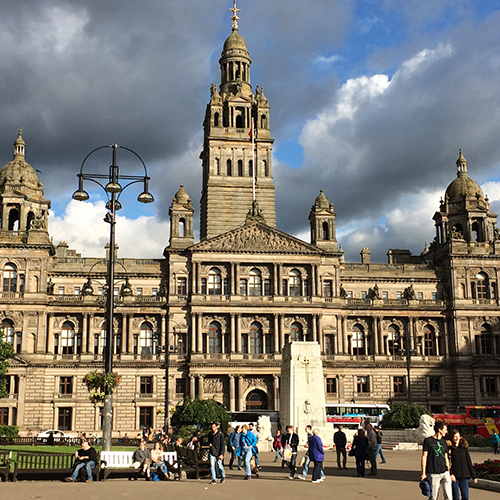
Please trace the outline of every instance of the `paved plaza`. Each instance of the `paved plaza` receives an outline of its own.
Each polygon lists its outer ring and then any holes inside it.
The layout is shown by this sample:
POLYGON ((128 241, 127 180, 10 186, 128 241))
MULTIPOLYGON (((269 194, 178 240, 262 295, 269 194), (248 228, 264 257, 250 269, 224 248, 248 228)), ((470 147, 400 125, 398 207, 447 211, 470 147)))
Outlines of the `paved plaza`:
MULTIPOLYGON (((315 484, 297 479, 289 480, 287 470, 272 462, 274 454, 261 452, 261 464, 263 468, 259 479, 244 481, 242 471, 227 471, 227 481, 223 484, 209 485, 209 479, 163 482, 129 481, 125 479, 110 479, 105 482, 85 483, 65 483, 57 481, 20 481, 16 483, 0 483, 0 491, 3 498, 16 500, 23 499, 61 500, 91 498, 95 500, 102 500, 154 498, 160 496, 176 497, 182 500, 192 499, 201 500, 232 500, 239 498, 262 500, 284 498, 288 500, 303 500, 310 495, 331 499, 341 495, 341 500, 366 499, 398 500, 411 498, 418 499, 423 498, 418 487, 419 475, 420 451, 386 451, 387 464, 380 465, 378 477, 357 478, 353 458, 349 458, 347 470, 337 470, 334 451, 327 451, 325 466, 327 478, 323 483, 315 484)), ((479 489, 471 489, 471 500, 498 500, 498 493, 479 489)), ((493 453, 471 452, 473 462, 481 462, 489 458, 494 458, 493 453)))

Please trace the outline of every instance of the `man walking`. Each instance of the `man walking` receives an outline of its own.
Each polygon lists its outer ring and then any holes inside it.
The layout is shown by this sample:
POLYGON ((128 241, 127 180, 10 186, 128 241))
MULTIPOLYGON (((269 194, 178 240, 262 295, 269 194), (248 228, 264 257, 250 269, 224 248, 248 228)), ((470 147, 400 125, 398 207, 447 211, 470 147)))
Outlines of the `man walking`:
POLYGON ((298 435, 294 431, 294 426, 290 425, 288 429, 288 433, 286 438, 285 449, 291 450, 291 459, 287 463, 288 466, 291 472, 289 478, 293 480, 296 469, 297 448, 299 443, 298 435))
POLYGON ((225 473, 223 465, 223 462, 225 450, 225 445, 224 434, 219 429, 217 423, 211 423, 212 432, 209 434, 210 454, 211 482, 210 484, 215 485, 217 476, 217 469, 219 469, 221 476, 220 483, 225 482, 225 473))
POLYGON ((92 469, 97 466, 98 458, 96 450, 87 442, 89 441, 83 441, 81 445, 83 447, 75 453, 75 460, 76 458, 75 466, 73 472, 70 477, 66 477, 64 481, 70 482, 74 482, 78 477, 79 472, 82 468, 86 467, 87 478, 86 482, 93 482, 92 469))
POLYGON ((338 431, 334 433, 333 439, 336 450, 337 458, 338 469, 347 469, 346 465, 347 461, 347 455, 346 451, 347 439, 346 435, 343 431, 343 427, 340 425, 338 431), (341 456, 342 458, 342 466, 341 463, 341 456))
POLYGON ((432 490, 429 500, 437 500, 440 487, 443 486, 444 500, 452 500, 452 489, 450 472, 450 463, 448 453, 448 447, 444 437, 447 432, 447 426, 441 421, 436 421, 434 427, 434 435, 425 439, 423 443, 421 463, 421 481, 426 478, 430 481, 432 490))
MULTIPOLYGON (((259 439, 259 435, 257 431, 254 427, 253 421, 248 424, 249 433, 250 431, 255 436, 257 444, 259 439)), ((259 462, 259 450, 257 445, 255 445, 254 450, 255 463, 257 468, 261 469, 259 462)))
POLYGON ((386 460, 382 450, 382 440, 383 434, 379 427, 375 425, 374 429, 376 433, 377 441, 377 446, 375 454, 375 459, 376 461, 379 453, 380 453, 381 461, 382 465, 386 463, 386 460))
POLYGON ((371 467, 369 475, 376 476, 377 474, 376 452, 377 446, 377 437, 372 425, 368 423, 367 427, 368 450, 367 448, 368 453, 368 457, 371 465, 371 467))

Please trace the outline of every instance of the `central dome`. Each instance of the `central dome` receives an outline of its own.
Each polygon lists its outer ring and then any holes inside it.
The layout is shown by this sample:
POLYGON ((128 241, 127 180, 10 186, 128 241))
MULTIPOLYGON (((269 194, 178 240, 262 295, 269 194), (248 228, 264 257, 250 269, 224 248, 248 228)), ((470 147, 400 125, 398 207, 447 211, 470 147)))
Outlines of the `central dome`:
POLYGON ((248 55, 248 49, 245 41, 242 37, 237 30, 233 30, 230 36, 225 41, 223 49, 223 53, 235 50, 240 50, 246 52, 248 55))

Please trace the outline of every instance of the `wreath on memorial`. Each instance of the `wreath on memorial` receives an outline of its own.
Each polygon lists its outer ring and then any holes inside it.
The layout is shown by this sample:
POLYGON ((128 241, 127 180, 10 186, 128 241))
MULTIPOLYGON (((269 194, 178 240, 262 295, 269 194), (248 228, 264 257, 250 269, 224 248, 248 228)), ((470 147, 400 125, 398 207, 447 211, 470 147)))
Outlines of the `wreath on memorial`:
POLYGON ((115 373, 107 373, 95 371, 86 374, 83 378, 83 382, 89 391, 89 398, 92 403, 96 403, 104 401, 106 394, 112 394, 117 387, 120 381, 120 377, 115 373))

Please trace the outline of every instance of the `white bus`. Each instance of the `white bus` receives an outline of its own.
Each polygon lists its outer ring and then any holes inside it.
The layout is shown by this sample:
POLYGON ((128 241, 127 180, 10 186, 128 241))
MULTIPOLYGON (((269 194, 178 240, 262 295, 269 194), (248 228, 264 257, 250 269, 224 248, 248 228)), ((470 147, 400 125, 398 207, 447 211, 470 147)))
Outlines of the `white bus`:
POLYGON ((328 403, 326 406, 326 417, 327 423, 332 423, 335 428, 341 425, 345 428, 355 430, 364 424, 365 419, 368 418, 370 422, 378 425, 386 413, 390 411, 390 407, 386 404, 366 403, 336 403, 332 404, 328 403))

